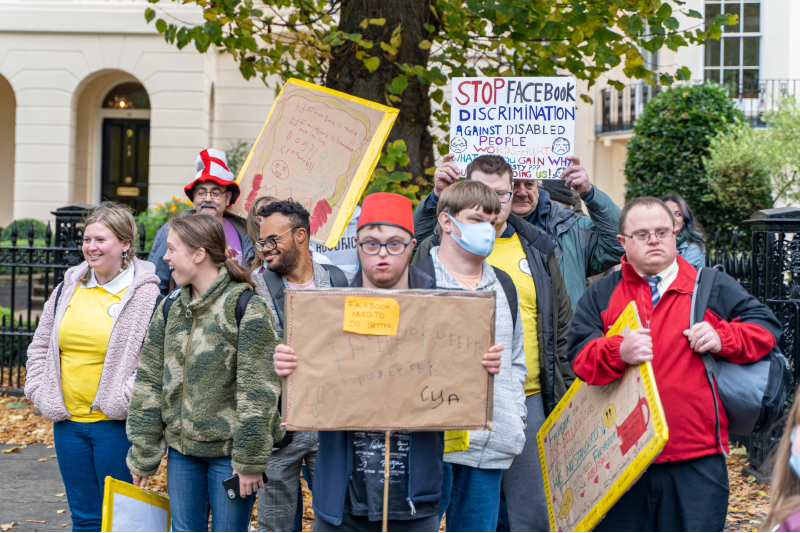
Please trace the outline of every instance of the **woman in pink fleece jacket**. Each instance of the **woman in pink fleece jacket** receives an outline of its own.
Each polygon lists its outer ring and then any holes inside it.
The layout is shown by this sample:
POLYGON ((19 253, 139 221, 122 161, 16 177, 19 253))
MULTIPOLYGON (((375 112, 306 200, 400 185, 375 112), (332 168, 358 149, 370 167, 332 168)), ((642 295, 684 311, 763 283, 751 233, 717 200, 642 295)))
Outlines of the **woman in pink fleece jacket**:
POLYGON ((132 482, 125 460, 130 444, 127 439, 125 423, 141 349, 160 291, 154 265, 135 258, 136 222, 129 207, 114 203, 103 203, 86 218, 82 250, 86 261, 65 273, 64 279, 46 303, 32 342, 28 348, 26 396, 47 419, 54 421, 55 448, 72 515, 73 531, 100 531, 105 476, 132 482))

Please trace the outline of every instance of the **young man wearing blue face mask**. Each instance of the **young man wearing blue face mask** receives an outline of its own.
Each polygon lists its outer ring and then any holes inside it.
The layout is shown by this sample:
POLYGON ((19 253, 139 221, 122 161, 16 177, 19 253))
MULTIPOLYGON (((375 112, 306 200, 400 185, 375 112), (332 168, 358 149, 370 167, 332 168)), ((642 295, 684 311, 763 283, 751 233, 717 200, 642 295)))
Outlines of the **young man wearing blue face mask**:
MULTIPOLYGON (((501 523, 512 531, 549 531, 546 500, 535 434, 556 404, 572 383, 575 377, 567 356, 567 336, 572 317, 572 307, 556 255, 556 247, 547 235, 512 213, 512 169, 504 159, 498 156, 480 156, 467 167, 467 181, 450 185, 445 191, 462 183, 479 182, 491 189, 502 207, 494 223, 493 250, 483 247, 490 241, 488 228, 483 230, 478 243, 473 240, 472 231, 458 239, 474 252, 487 254, 487 263, 507 273, 512 279, 519 295, 520 311, 519 319, 524 329, 525 356, 528 372, 524 387, 527 412, 524 448, 502 476, 502 500, 501 523)), ((417 265, 431 254, 432 248, 449 240, 458 244, 452 236, 454 225, 446 211, 440 210, 437 203, 437 221, 440 227, 439 233, 424 239, 411 265, 417 265)), ((469 223, 462 216, 450 213, 461 224, 469 223)))
POLYGON ((495 244, 495 224, 502 207, 496 193, 480 182, 467 181, 455 184, 444 191, 438 205, 438 220, 442 230, 441 245, 431 248, 429 258, 416 265, 424 271, 432 267, 437 288, 455 290, 487 290, 496 292, 495 339, 502 347, 501 372, 494 377, 494 431, 470 431, 467 449, 445 453, 444 479, 440 503, 440 515, 447 511, 447 531, 496 531, 502 476, 525 446, 525 382, 526 374, 524 335, 516 290, 508 274, 491 267, 486 261, 495 244))

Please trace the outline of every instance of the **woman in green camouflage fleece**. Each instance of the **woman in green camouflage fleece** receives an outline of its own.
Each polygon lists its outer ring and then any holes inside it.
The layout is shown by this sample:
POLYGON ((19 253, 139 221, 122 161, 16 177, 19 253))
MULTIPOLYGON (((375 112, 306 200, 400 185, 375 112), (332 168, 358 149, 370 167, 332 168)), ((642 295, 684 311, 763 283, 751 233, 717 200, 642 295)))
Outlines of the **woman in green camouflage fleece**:
POLYGON ((155 310, 142 350, 128 415, 127 434, 132 444, 127 460, 135 485, 145 488, 148 476, 154 475, 168 446, 167 478, 171 507, 173 531, 206 531, 210 509, 213 531, 248 531, 252 507, 273 446, 283 436, 277 405, 282 384, 273 367, 273 352, 279 341, 272 326, 269 308, 262 298, 254 295, 247 301, 245 311, 237 316, 236 307, 246 300, 241 295, 252 288, 247 271, 226 257, 226 241, 223 226, 211 216, 197 215, 172 219, 167 241, 168 249, 164 257, 172 269, 176 283, 182 287, 168 296, 155 310), (230 499, 221 482, 235 474, 239 476, 241 498, 230 499), (164 304, 171 304, 165 319, 164 304))

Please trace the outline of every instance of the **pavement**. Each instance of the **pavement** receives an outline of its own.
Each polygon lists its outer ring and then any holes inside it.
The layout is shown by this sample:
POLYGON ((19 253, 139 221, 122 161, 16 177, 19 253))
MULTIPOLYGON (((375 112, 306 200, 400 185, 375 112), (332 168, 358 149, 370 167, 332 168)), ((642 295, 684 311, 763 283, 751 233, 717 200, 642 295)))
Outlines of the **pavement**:
MULTIPOLYGON (((55 449, 39 444, 28 446, 12 453, 0 453, 0 525, 5 532, 5 527, 12 522, 17 522, 8 532, 27 531, 72 531, 72 522, 64 487, 56 458, 51 458, 55 453, 55 449), (26 522, 33 519, 39 522, 26 522), (45 462, 38 461, 47 458, 45 462), (58 510, 65 511, 59 514, 58 510)), ((0 450, 12 449, 12 445, 0 445, 0 450)))

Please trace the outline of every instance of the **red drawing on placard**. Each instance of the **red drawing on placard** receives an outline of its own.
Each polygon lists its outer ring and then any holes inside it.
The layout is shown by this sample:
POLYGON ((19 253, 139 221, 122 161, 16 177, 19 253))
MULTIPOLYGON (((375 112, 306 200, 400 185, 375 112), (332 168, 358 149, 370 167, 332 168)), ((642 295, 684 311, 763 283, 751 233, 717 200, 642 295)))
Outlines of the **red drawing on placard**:
POLYGON ((646 430, 650 415, 649 407, 646 398, 640 398, 634 409, 622 424, 617 426, 617 432, 621 439, 621 451, 624 456, 636 443, 646 430), (647 419, 645 419, 645 410, 647 414, 647 419))
POLYGON ((607 463, 605 466, 606 469, 610 469, 610 463, 607 463))
POLYGON ((596 484, 598 483, 599 477, 600 476, 596 476, 593 482, 596 484))
POLYGON ((585 490, 580 493, 580 497, 584 497, 585 490))
POLYGON ((281 180, 286 180, 289 176, 289 167, 283 160, 277 160, 273 162, 271 167, 272 173, 275 177, 281 180))
POLYGON ((544 443, 546 443, 548 439, 548 438, 546 435, 543 440, 544 443))
POLYGON ((244 207, 245 211, 249 211, 250 207, 254 201, 258 196, 261 183, 263 179, 263 175, 259 174, 256 174, 253 179, 253 183, 252 188, 246 199, 245 205, 244 207))
POLYGON ((327 221, 328 215, 332 214, 332 209, 329 203, 325 200, 320 200, 316 205, 311 216, 310 225, 311 235, 315 235, 318 229, 324 225, 327 221))

